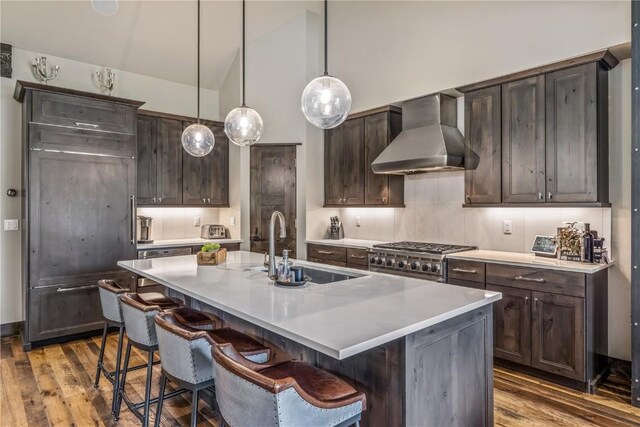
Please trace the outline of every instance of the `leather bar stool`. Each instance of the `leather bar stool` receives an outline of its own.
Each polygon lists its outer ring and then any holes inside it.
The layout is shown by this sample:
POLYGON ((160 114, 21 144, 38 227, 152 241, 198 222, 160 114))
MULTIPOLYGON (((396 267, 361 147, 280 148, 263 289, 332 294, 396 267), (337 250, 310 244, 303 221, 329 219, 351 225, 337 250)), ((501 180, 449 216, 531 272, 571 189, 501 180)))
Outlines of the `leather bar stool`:
POLYGON ((216 379, 216 397, 223 420, 234 426, 248 426, 259 425, 263 427, 290 426, 340 426, 359 425, 362 412, 366 409, 366 397, 337 376, 302 362, 291 361, 269 364, 256 364, 243 357, 230 345, 213 346, 214 368, 214 375, 216 379))
POLYGON ((134 415, 142 421, 142 425, 146 427, 149 421, 149 408, 151 401, 151 384, 154 360, 154 353, 158 348, 154 318, 157 313, 167 310, 180 308, 180 302, 165 297, 161 300, 148 301, 139 294, 131 293, 124 293, 120 298, 122 312, 128 338, 124 362, 123 374, 118 385, 114 417, 118 420, 123 399, 134 415), (130 359, 132 346, 147 353, 147 371, 145 393, 144 402, 134 403, 130 400, 125 391, 126 380, 130 359), (143 414, 139 412, 140 408, 144 408, 143 414))
MULTIPOLYGON (((100 350, 96 370, 96 374, 94 387, 98 389, 101 373, 114 386, 112 398, 111 412, 115 413, 116 398, 121 372, 122 348, 125 326, 123 318, 120 297, 124 294, 131 291, 127 288, 123 288, 114 280, 100 280, 98 283, 101 306, 105 323, 104 325, 100 350), (104 354, 108 330, 109 327, 117 327, 119 336, 114 371, 108 371, 104 364, 104 354)), ((157 293, 146 293, 141 296, 145 301, 160 304, 166 303, 167 299, 163 294, 157 293)), ((134 370, 143 368, 147 365, 141 365, 130 368, 130 370, 134 370)))
POLYGON ((155 319, 159 350, 162 362, 162 372, 156 413, 155 426, 159 426, 160 418, 164 399, 170 397, 164 395, 166 384, 168 380, 193 393, 192 402, 191 425, 196 427, 198 406, 198 395, 201 390, 214 386, 214 379, 212 353, 212 347, 218 344, 226 344, 236 346, 243 356, 256 362, 269 360, 272 350, 247 335, 228 328, 209 330, 199 330, 179 320, 180 313, 164 312, 157 315, 155 319))

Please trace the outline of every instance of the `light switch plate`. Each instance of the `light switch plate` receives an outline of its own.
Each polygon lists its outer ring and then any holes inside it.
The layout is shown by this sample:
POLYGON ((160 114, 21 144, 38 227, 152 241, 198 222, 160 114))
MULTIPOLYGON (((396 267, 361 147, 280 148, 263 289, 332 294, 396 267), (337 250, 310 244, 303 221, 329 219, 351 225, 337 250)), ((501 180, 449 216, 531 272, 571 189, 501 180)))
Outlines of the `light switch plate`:
POLYGON ((19 220, 17 219, 5 219, 4 222, 4 231, 18 231, 19 229, 19 220))
POLYGON ((510 220, 504 220, 503 223, 503 234, 512 234, 512 221, 510 220))
POLYGON ((361 217, 356 215, 355 220, 356 227, 360 227, 361 225, 361 217))
POLYGON ((199 227, 200 225, 200 217, 195 217, 193 218, 194 222, 194 227, 199 227))
POLYGON ((236 220, 234 216, 230 216, 229 219, 230 226, 235 226, 236 224, 236 220))

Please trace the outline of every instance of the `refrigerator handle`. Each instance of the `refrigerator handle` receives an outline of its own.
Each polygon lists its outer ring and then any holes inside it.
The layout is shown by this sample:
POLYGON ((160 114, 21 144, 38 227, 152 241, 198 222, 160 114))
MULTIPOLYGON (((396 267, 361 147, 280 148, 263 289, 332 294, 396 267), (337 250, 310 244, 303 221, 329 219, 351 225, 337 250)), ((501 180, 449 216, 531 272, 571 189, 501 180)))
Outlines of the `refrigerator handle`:
POLYGON ((130 233, 130 243, 133 244, 135 243, 135 239, 136 219, 135 198, 135 196, 131 194, 130 199, 131 214, 130 233))

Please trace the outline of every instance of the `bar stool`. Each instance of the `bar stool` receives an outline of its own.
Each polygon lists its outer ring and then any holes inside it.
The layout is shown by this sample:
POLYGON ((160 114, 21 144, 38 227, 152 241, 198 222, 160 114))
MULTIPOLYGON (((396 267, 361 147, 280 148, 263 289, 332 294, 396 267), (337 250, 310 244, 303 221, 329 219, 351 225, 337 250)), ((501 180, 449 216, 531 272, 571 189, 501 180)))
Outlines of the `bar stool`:
MULTIPOLYGON (((114 385, 111 408, 111 412, 115 413, 116 395, 121 371, 122 349, 125 328, 120 301, 120 297, 130 290, 122 287, 114 280, 100 280, 98 283, 101 306, 105 323, 104 325, 100 350, 97 365, 94 387, 98 389, 101 372, 110 383, 114 385), (108 371, 104 364, 104 354, 108 330, 109 327, 118 327, 118 344, 114 371, 108 371)), ((152 302, 159 304, 165 304, 170 300, 162 294, 158 293, 144 293, 142 297, 145 301, 152 302)), ((141 365, 130 368, 130 370, 143 369, 146 365, 141 365)))
POLYGON ((125 293, 120 298, 122 313, 127 333, 127 346, 125 355, 123 372, 121 380, 118 385, 114 417, 118 420, 123 399, 134 415, 142 421, 143 426, 147 427, 149 419, 149 408, 151 401, 151 384, 154 361, 154 353, 158 348, 154 319, 155 315, 163 310, 180 309, 180 303, 165 297, 165 300, 151 302, 144 299, 141 295, 133 293, 125 293), (147 352, 147 371, 144 402, 134 403, 130 400, 125 391, 126 379, 128 372, 132 346, 147 352), (138 412, 144 406, 144 413, 138 412))
POLYGON ((286 361, 282 363, 262 365, 250 362, 235 350, 232 345, 213 346, 214 374, 216 381, 216 397, 223 420, 234 426, 260 425, 264 427, 273 426, 340 426, 359 425, 362 413, 366 408, 366 395, 357 391, 343 380, 325 371, 302 362, 286 361))
POLYGON ((170 312, 156 314, 155 322, 160 354, 162 361, 162 370, 155 422, 155 427, 159 426, 160 418, 164 399, 171 397, 164 395, 167 379, 193 394, 192 401, 191 426, 196 426, 197 421, 198 401, 199 391, 214 386, 213 362, 211 348, 217 344, 225 343, 239 348, 244 356, 255 361, 265 361, 269 359, 271 354, 271 349, 263 345, 245 334, 226 328, 205 331, 196 329, 178 320, 178 315, 170 312))

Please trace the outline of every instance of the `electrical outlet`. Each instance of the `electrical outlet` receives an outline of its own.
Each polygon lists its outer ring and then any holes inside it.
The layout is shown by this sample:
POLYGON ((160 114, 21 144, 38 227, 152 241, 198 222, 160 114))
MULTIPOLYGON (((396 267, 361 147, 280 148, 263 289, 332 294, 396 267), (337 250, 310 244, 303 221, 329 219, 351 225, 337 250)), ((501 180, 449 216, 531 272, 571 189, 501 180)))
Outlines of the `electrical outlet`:
POLYGON ((236 224, 236 218, 234 216, 230 216, 229 218, 229 222, 230 226, 235 226, 236 224))
POLYGON ((193 218, 194 226, 195 227, 199 227, 200 225, 200 217, 195 217, 193 218))
POLYGON ((504 220, 503 223, 503 234, 512 234, 512 220, 504 220))
POLYGON ((4 222, 4 230, 7 231, 18 231, 19 229, 19 220, 17 219, 5 219, 4 222))
POLYGON ((356 216, 355 219, 355 223, 356 227, 360 227, 361 225, 361 218, 360 216, 356 216))

